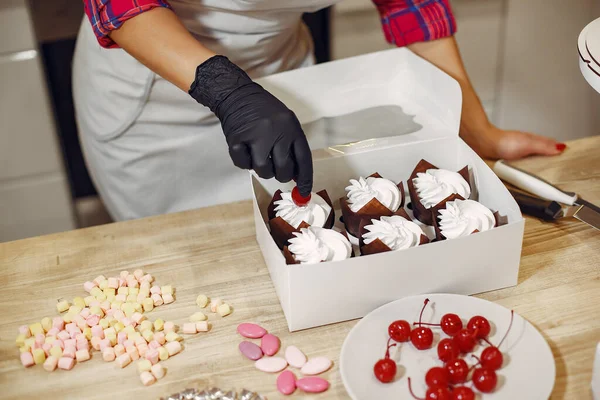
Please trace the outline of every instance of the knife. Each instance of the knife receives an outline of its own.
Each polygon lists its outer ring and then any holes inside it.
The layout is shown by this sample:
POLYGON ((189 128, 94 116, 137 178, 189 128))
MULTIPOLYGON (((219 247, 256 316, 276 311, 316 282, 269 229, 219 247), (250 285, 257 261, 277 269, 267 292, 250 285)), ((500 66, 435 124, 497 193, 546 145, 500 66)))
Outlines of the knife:
MULTIPOLYGON (((526 191, 540 198, 549 202, 535 202, 535 197, 530 196, 520 193, 515 198, 519 203, 519 199, 525 204, 525 208, 521 208, 524 213, 535 212, 533 215, 546 220, 554 220, 558 218, 568 217, 572 216, 585 223, 595 228, 600 230, 600 208, 588 202, 576 194, 562 191, 553 185, 536 176, 509 165, 501 160, 496 162, 493 168, 498 177, 504 181, 509 183, 518 188, 526 191), (556 210, 558 205, 561 210, 556 210), (566 207, 561 206, 563 203, 566 207), (558 204, 550 204, 554 202, 558 204)), ((514 191, 510 192, 515 196, 514 191)))

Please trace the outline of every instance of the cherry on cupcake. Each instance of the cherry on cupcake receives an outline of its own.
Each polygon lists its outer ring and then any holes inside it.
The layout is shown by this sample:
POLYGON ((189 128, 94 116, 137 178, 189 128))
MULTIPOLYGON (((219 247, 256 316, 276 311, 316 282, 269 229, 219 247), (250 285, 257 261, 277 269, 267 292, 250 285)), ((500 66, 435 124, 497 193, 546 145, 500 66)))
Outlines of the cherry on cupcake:
POLYGON ((311 195, 310 193, 305 197, 301 195, 297 186, 296 186, 292 189, 291 196, 291 197, 293 201, 297 206, 301 207, 305 206, 309 203, 311 199, 311 195))
POLYGON ((429 299, 425 299, 419 318, 419 326, 411 331, 410 336, 411 343, 419 350, 424 350, 428 349, 432 346, 433 340, 433 333, 431 329, 426 327, 421 326, 422 324, 422 316, 425 308, 429 302, 429 299))

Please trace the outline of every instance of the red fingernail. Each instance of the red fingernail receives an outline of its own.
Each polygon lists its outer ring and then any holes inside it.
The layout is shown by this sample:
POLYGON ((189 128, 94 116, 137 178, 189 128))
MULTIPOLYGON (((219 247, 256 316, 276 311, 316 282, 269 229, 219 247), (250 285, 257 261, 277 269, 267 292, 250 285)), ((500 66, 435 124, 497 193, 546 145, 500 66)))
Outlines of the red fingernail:
POLYGON ((557 144, 556 145, 556 149, 561 152, 565 150, 567 146, 565 146, 567 145, 563 143, 559 143, 557 144))

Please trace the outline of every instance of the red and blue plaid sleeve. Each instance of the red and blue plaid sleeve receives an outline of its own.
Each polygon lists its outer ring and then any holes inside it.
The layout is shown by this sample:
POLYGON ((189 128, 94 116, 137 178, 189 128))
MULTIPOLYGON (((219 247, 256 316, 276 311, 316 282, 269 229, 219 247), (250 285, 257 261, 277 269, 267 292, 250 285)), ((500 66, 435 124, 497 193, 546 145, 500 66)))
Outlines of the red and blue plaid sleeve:
POLYGON ((119 28, 125 21, 153 8, 160 7, 165 7, 169 8, 168 0, 83 0, 85 11, 93 28, 93 30, 101 46, 108 48, 114 48, 119 46, 108 36, 110 32, 119 28))
POLYGON ((456 31, 456 23, 448 0, 372 0, 381 15, 382 26, 387 41, 400 47, 409 45, 413 43, 433 40, 454 35, 456 31))

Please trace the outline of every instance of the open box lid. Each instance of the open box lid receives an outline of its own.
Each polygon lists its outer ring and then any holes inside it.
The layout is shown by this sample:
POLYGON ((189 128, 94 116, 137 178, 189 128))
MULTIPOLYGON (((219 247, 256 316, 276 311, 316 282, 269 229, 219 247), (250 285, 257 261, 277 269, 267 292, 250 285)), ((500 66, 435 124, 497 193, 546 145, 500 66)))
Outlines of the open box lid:
MULTIPOLYGON (((313 150, 328 149, 330 155, 403 144, 458 136, 460 121, 462 98, 460 86, 454 79, 406 48, 388 50, 318 65, 308 68, 295 70, 259 79, 258 82, 277 97, 295 112, 302 125, 313 150)), ((319 151, 314 158, 319 158, 319 151)))
POLYGON ((580 60, 580 67, 583 75, 588 82, 596 91, 600 92, 600 18, 593 21, 584 28, 580 34, 578 40, 578 49, 580 60))

